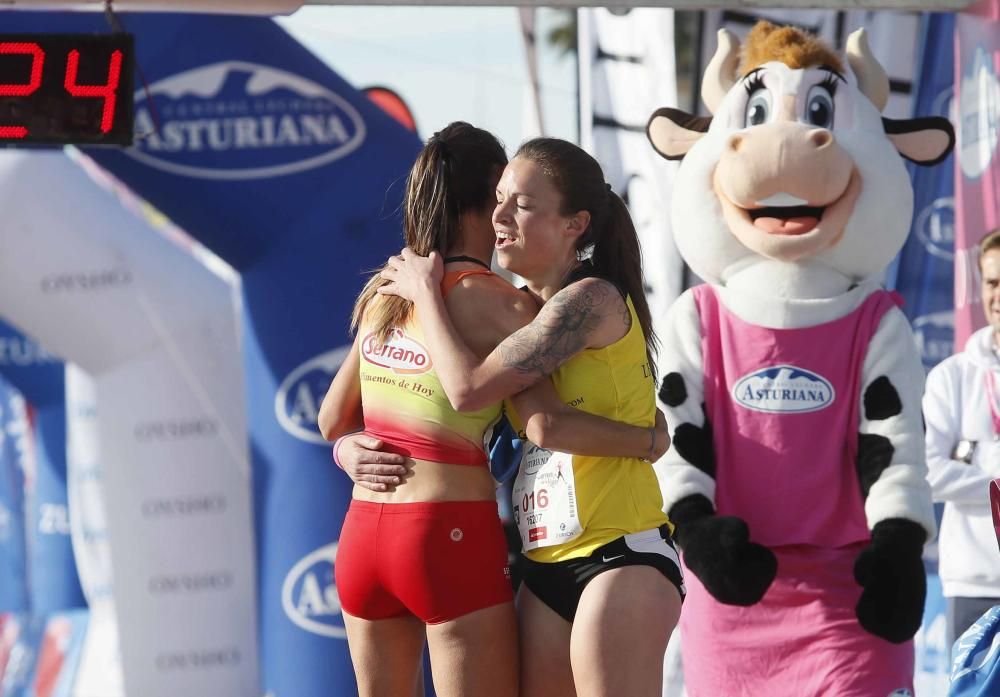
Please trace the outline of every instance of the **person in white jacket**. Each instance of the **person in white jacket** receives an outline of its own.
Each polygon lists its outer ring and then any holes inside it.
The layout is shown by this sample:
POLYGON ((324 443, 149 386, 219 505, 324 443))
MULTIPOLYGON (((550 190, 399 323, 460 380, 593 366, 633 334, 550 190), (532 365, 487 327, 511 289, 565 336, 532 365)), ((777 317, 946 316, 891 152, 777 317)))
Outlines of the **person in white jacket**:
POLYGON ((945 503, 939 542, 939 571, 947 606, 948 642, 949 646, 988 609, 1000 602, 1000 552, 991 517, 988 488, 991 479, 1000 477, 1000 228, 985 236, 979 246, 982 303, 988 325, 974 333, 968 340, 963 351, 951 356, 933 368, 927 378, 923 406, 926 425, 926 442, 928 477, 935 500, 945 503))

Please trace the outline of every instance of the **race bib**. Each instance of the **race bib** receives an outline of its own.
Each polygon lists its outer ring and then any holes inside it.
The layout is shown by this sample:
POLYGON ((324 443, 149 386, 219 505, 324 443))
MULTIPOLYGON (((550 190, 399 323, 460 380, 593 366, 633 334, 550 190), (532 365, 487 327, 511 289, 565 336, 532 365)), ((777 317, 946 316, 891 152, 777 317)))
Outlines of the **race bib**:
POLYGON ((572 455, 547 450, 525 441, 525 450, 512 492, 513 513, 525 551, 538 548, 562 544, 579 536, 583 530, 579 517, 572 461, 572 455))

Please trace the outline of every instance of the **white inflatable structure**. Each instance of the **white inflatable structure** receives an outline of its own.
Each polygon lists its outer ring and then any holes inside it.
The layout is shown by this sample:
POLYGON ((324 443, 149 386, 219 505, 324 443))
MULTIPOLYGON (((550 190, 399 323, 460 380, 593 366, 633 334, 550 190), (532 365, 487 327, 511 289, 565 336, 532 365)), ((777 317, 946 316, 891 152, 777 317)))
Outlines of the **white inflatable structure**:
POLYGON ((256 600, 251 491, 243 377, 232 284, 212 273, 198 260, 122 206, 61 152, 0 152, 0 209, 6 213, 0 232, 0 315, 68 362, 73 362, 92 379, 92 398, 85 378, 70 376, 68 410, 71 499, 89 502, 74 513, 74 545, 86 593, 93 606, 92 630, 103 636, 100 649, 91 646, 83 659, 106 664, 117 624, 125 695, 171 697, 182 694, 257 697, 256 600), (103 489, 103 514, 99 493, 88 489, 88 477, 103 489))

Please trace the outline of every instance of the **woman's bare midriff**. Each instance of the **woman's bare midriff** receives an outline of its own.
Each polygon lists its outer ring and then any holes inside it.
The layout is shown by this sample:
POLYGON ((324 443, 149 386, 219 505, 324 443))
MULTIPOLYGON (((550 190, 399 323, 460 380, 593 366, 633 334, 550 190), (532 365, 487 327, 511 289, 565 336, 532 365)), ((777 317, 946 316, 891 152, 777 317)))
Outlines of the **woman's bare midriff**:
POLYGON ((495 500, 496 484, 486 465, 459 465, 416 459, 411 459, 409 472, 401 483, 392 490, 384 492, 376 492, 356 485, 353 490, 353 499, 380 503, 410 503, 440 501, 462 501, 495 500))

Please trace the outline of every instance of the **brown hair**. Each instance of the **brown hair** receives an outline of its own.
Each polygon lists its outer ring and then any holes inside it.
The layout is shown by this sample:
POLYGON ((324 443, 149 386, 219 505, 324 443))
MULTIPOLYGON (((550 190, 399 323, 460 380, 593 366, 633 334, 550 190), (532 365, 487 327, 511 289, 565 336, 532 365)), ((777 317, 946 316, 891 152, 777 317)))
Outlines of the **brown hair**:
MULTIPOLYGON (((495 203, 495 177, 508 161, 503 146, 491 133, 464 122, 454 122, 432 136, 419 154, 408 176, 403 201, 403 233, 405 245, 424 257, 434 250, 444 253, 459 240, 461 215, 465 212, 491 210, 495 203)), ((393 327, 403 324, 410 316, 412 304, 400 297, 386 296, 376 303, 369 302, 377 296, 376 289, 387 282, 379 276, 380 268, 366 284, 355 303, 351 321, 352 331, 357 331, 364 313, 380 344, 387 340, 393 327)))
POLYGON ((585 209, 591 216, 589 227, 577 240, 577 255, 581 257, 591 247, 590 260, 597 275, 610 281, 630 297, 645 338, 649 367, 655 377, 655 357, 658 342, 652 327, 651 315, 645 295, 641 251, 638 236, 626 205, 604 180, 604 174, 598 161, 581 148, 570 142, 554 138, 535 138, 524 143, 518 150, 515 156, 534 162, 548 176, 561 196, 561 215, 568 216, 585 209))
POLYGON ((843 74, 844 70, 841 58, 820 39, 798 28, 789 26, 780 27, 766 21, 759 21, 750 31, 745 41, 739 75, 745 75, 766 62, 779 61, 794 69, 826 65, 843 74))
POLYGON ((977 265, 982 271, 982 258, 987 252, 996 249, 1000 249, 1000 228, 996 228, 984 236, 980 241, 978 245, 978 250, 977 265))

